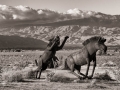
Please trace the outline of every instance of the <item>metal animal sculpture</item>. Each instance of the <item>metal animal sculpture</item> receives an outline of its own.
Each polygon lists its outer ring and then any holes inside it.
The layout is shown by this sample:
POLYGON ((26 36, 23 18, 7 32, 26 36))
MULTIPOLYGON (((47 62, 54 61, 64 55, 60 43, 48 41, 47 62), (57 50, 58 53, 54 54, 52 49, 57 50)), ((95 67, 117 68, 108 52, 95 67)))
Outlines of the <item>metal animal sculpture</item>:
MULTIPOLYGON (((54 68, 58 67, 58 63, 59 59, 58 60, 57 56, 53 56, 53 58, 51 58, 52 60, 51 59, 48 65, 48 68, 54 68)), ((36 66, 38 66, 38 61, 36 59, 35 62, 36 66)), ((41 54, 40 57, 42 56, 41 54)))
POLYGON ((53 60, 49 63, 48 68, 54 68, 58 67, 58 63, 59 59, 55 56, 51 59, 53 60))
POLYGON ((48 45, 47 46, 47 47, 44 52, 41 56, 42 57, 39 57, 38 63, 37 67, 38 66, 36 70, 36 78, 40 79, 41 73, 43 70, 47 70, 45 69, 49 66, 48 65, 51 61, 54 56, 55 56, 56 52, 57 51, 63 48, 64 45, 66 41, 69 37, 67 36, 65 37, 61 45, 60 44, 60 40, 59 36, 57 36, 49 40, 50 41, 48 45))
POLYGON ((94 72, 96 65, 96 52, 99 50, 103 50, 105 54, 107 50, 107 46, 103 43, 107 40, 102 37, 98 36, 93 36, 95 37, 92 37, 83 42, 84 47, 80 50, 76 52, 69 55, 65 60, 65 67, 71 70, 74 75, 81 79, 89 78, 89 79, 93 77, 94 72), (85 74, 84 74, 80 72, 82 64, 83 65, 84 65, 87 64, 87 69, 85 74), (88 74, 89 69, 90 65, 90 62, 93 61, 93 68, 92 73, 89 77, 88 74), (78 74, 77 74, 73 71, 77 70, 78 74), (83 77, 80 77, 81 74, 83 77))

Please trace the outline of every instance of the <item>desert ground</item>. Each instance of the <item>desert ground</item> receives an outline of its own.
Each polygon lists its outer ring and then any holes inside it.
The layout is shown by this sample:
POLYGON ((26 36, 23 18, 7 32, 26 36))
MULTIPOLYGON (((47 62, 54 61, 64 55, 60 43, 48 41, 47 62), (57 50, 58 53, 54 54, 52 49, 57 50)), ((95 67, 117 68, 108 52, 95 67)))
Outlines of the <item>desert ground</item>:
MULTIPOLYGON (((35 64, 34 60, 39 58, 38 57, 44 52, 42 51, 26 51, 22 52, 0 52, 0 90, 119 90, 120 88, 120 56, 118 55, 109 55, 97 56, 97 65, 93 79, 78 80, 78 78, 73 75, 69 70, 61 70, 57 68, 53 69, 48 69, 42 73, 40 81, 39 79, 31 78, 24 78, 24 80, 18 81, 10 81, 3 78, 4 72, 10 72, 7 77, 11 77, 9 76, 13 75, 12 72, 13 74, 12 70, 15 71, 23 70, 27 67, 32 68, 36 67, 35 64), (46 76, 51 73, 55 73, 50 77, 46 76), (32 63, 33 66, 29 67, 32 63), (109 62, 109 65, 105 64, 109 62), (114 63, 116 65, 113 65, 113 61, 114 63)), ((77 51, 75 50, 64 50, 57 52, 56 56, 58 57, 59 61, 58 65, 62 65, 62 60, 63 60, 71 53, 77 51)), ((86 66, 82 66, 82 68, 81 72, 85 73, 86 69, 86 66)), ((89 72, 90 75, 91 73, 92 67, 92 63, 89 72)), ((23 74, 24 72, 20 73, 23 74)), ((18 78, 20 78, 19 76, 18 78)), ((8 79, 10 78, 6 78, 8 79)))

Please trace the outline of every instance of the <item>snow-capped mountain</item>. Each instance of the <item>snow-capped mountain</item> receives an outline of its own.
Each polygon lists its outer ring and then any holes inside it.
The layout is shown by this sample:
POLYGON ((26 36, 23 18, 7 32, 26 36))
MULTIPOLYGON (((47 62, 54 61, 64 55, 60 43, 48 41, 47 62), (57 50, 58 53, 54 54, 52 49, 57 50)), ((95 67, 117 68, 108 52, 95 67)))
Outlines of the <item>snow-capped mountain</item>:
POLYGON ((27 6, 21 6, 23 5, 17 6, 12 6, 0 5, 0 26, 2 27, 11 26, 23 24, 37 24, 48 23, 62 21, 77 19, 80 19, 94 17, 104 19, 110 19, 115 20, 119 18, 120 20, 120 16, 118 15, 109 15, 98 12, 90 11, 81 10, 77 8, 73 9, 70 9, 65 12, 61 12, 48 9, 38 9, 38 10, 31 8, 27 6))
POLYGON ((67 41, 67 43, 72 44, 80 44, 86 39, 92 36, 99 35, 104 36, 107 40, 107 44, 110 45, 120 45, 120 15, 112 15, 104 14, 99 12, 89 11, 83 11, 79 9, 75 8, 76 9, 70 9, 67 11, 62 13, 57 11, 46 9, 40 9, 36 10, 31 8, 27 6, 12 6, 0 5, 0 35, 14 36, 15 35, 22 37, 30 37, 36 39, 42 40, 46 42, 47 42, 49 41, 47 40, 56 35, 60 35, 61 39, 63 39, 67 34, 70 38, 67 41))

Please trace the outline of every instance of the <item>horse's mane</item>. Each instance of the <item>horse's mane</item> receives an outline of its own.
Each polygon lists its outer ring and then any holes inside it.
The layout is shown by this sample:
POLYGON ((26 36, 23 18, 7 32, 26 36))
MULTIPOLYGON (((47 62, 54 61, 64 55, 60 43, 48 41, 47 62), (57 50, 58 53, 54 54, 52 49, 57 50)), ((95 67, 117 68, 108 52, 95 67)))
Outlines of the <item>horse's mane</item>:
POLYGON ((49 42, 47 46, 50 47, 52 44, 55 37, 51 37, 53 38, 49 39, 49 42))
POLYGON ((59 38, 59 36, 53 36, 53 38, 52 36, 50 40, 49 38, 49 42, 47 46, 51 46, 55 40, 55 38, 59 38))
POLYGON ((100 36, 95 36, 93 37, 92 37, 86 40, 82 43, 84 46, 90 43, 91 42, 97 41, 101 42, 105 42, 107 40, 100 36))

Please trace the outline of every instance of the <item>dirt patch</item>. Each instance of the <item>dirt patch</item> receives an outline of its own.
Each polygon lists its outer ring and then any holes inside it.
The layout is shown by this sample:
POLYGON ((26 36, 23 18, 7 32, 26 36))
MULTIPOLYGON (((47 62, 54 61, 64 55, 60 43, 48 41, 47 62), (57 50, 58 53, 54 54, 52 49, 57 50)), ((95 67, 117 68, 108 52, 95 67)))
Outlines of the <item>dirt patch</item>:
MULTIPOLYGON (((70 71, 58 70, 55 69, 51 70, 48 69, 44 72, 43 72, 40 80, 36 79, 24 79, 24 81, 20 82, 4 82, 0 80, 0 90, 103 90, 101 89, 108 90, 119 90, 120 86, 120 83, 116 81, 106 80, 96 79, 96 81, 89 79, 91 80, 78 80, 78 78, 71 74, 70 71), (55 81, 50 82, 48 79, 48 81, 45 79, 47 75, 47 72, 54 72, 55 74, 54 79, 57 75, 57 79, 55 79, 55 81)), ((34 60, 38 58, 41 53, 40 52, 36 53, 32 52, 22 52, 20 53, 1 53, 0 56, 0 63, 3 63, 1 64, 0 65, 2 67, 0 71, 0 72, 12 70, 14 65, 15 66, 17 66, 13 69, 17 70, 20 70, 26 67, 30 64, 33 63, 34 65, 34 60)), ((110 60, 118 62, 120 58, 120 57, 116 57, 100 56, 98 57, 97 58, 97 64, 101 64, 105 62, 105 60, 110 60)), ((72 52, 70 52, 65 53, 62 52, 58 53, 60 52, 57 53, 58 58, 62 56, 63 56, 63 59, 59 59, 63 61, 65 56, 70 55, 68 54, 72 52)), ((104 69, 99 69, 97 66, 95 72, 96 73, 103 73, 104 71, 104 69)), ((84 73, 85 73, 86 69, 86 66, 82 66, 82 68, 81 72, 84 73)), ((89 74, 91 74, 92 67, 90 67, 89 74)), ((29 74, 30 76, 32 75, 30 74, 29 74)))
POLYGON ((44 79, 39 80, 33 79, 27 79, 23 82, 15 83, 17 82, 8 83, 4 84, 4 85, 0 83, 0 90, 103 90, 101 89, 108 90, 119 90, 120 86, 118 85, 119 86, 114 86, 114 83, 117 83, 115 82, 116 81, 112 82, 112 87, 109 85, 111 85, 109 81, 109 84, 107 84, 107 81, 103 81, 100 83, 97 82, 95 85, 91 86, 90 83, 91 82, 77 83, 73 83, 75 82, 69 83, 53 82, 44 81, 46 80, 44 79))

